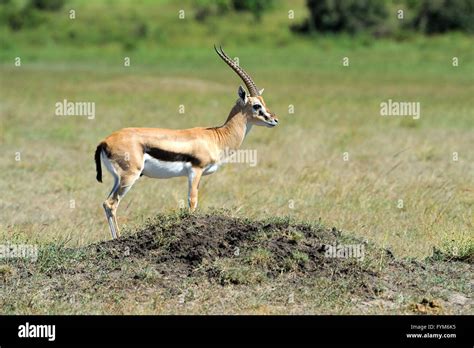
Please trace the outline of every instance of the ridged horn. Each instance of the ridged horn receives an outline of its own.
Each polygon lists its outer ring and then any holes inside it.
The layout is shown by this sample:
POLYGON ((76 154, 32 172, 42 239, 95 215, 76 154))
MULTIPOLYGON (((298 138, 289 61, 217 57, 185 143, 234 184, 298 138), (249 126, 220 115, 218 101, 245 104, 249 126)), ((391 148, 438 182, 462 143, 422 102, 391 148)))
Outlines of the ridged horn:
POLYGON ((216 46, 214 45, 215 50, 222 60, 234 70, 242 80, 245 84, 249 92, 252 97, 255 97, 259 95, 257 87, 250 76, 238 65, 229 57, 227 55, 223 50, 221 46, 220 45, 219 50, 218 50, 216 46))

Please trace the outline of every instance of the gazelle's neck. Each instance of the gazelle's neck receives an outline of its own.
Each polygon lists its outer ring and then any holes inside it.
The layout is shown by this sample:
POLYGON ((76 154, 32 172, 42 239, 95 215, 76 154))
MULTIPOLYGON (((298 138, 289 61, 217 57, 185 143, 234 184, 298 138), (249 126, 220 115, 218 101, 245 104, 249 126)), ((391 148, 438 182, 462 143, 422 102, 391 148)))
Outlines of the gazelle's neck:
POLYGON ((238 102, 230 112, 228 117, 224 125, 216 129, 218 133, 219 143, 222 149, 238 149, 241 145, 246 135, 250 131, 251 125, 247 123, 247 119, 246 115, 242 111, 242 107, 238 102))

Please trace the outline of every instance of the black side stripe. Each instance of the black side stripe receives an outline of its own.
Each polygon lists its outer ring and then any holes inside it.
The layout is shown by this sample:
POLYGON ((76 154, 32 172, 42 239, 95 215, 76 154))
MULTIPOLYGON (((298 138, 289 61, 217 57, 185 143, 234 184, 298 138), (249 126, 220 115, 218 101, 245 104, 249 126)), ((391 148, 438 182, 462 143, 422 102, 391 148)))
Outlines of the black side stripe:
POLYGON ((201 162, 198 158, 188 154, 177 153, 165 150, 158 148, 145 147, 144 152, 158 160, 172 162, 191 162, 193 166, 200 166, 201 162))

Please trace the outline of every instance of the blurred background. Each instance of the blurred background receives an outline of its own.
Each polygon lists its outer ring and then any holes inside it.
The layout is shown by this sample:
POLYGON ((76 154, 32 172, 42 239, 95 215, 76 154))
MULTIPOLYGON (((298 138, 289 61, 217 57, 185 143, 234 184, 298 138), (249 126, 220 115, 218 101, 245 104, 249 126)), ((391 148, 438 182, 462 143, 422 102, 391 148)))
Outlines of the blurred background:
MULTIPOLYGON (((114 130, 130 126, 184 128, 221 125, 237 97, 238 77, 216 57, 212 44, 219 44, 252 75, 259 88, 264 88, 268 107, 280 117, 281 125, 274 129, 254 129, 243 146, 258 151, 258 166, 229 165, 203 181, 200 196, 200 209, 225 208, 234 214, 249 217, 289 216, 295 219, 316 221, 371 240, 404 256, 426 257, 435 247, 451 253, 472 253, 474 189, 474 121, 473 106, 474 84, 474 2, 470 0, 307 0, 198 0, 194 1, 148 0, 0 0, 0 113, 1 182, 0 213, 2 239, 41 243, 60 241, 68 245, 82 245, 109 237, 101 205, 112 184, 109 176, 101 186, 95 180, 93 153, 99 141, 114 130), (421 103, 421 117, 380 117, 380 104, 388 99, 421 103), (55 116, 55 104, 64 100, 96 103, 96 118, 55 116)), ((176 210, 185 202, 187 187, 184 180, 140 180, 121 205, 118 213, 120 224, 131 230, 157 212, 176 210)))
POLYGON ((474 34, 474 2, 470 0, 381 0, 306 0, 293 1, 275 0, 202 0, 186 1, 146 0, 133 1, 125 0, 102 0, 89 2, 81 0, 0 0, 2 40, 2 59, 8 58, 12 52, 19 52, 31 58, 49 57, 54 58, 89 57, 95 49, 100 49, 101 55, 125 52, 138 52, 179 47, 207 47, 216 42, 235 45, 271 47, 285 47, 296 42, 311 44, 321 36, 350 35, 352 40, 356 34, 360 42, 367 45, 376 38, 390 38, 396 41, 406 41, 420 35, 433 35, 452 32, 474 34))

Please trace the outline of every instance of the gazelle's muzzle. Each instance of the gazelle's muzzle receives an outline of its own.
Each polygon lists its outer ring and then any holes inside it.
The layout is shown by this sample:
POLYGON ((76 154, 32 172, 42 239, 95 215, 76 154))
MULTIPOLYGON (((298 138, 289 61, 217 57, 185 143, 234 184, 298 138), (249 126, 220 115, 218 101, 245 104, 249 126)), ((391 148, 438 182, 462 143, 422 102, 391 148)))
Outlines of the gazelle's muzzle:
POLYGON ((272 113, 266 120, 265 123, 266 123, 268 127, 273 127, 277 125, 278 125, 278 119, 275 114, 272 113))

